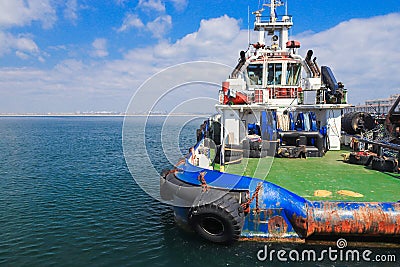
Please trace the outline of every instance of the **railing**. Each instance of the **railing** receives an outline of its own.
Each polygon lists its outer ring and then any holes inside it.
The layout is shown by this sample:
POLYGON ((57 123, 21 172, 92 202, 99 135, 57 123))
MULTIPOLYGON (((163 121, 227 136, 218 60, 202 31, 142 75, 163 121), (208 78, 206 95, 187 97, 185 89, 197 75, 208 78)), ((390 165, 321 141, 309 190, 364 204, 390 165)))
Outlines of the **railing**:
POLYGON ((260 17, 260 21, 259 23, 265 24, 265 23, 282 22, 292 22, 292 15, 279 15, 275 17, 275 21, 274 22, 271 16, 262 16, 260 17), (283 18, 286 17, 286 18, 284 21, 283 18))
POLYGON ((301 88, 296 88, 290 87, 292 88, 279 87, 275 87, 277 88, 270 88, 269 90, 270 94, 270 98, 272 99, 291 98, 298 98, 301 91, 301 88))
MULTIPOLYGON (((251 103, 255 103, 259 104, 266 103, 271 99, 292 99, 299 98, 300 100, 300 95, 302 91, 301 87, 295 88, 297 87, 289 87, 291 88, 283 87, 274 87, 276 88, 256 89, 255 89, 253 93, 249 94, 246 94, 247 99, 246 103, 250 104, 251 103)), ((219 92, 219 104, 225 104, 224 92, 221 89, 219 92)))

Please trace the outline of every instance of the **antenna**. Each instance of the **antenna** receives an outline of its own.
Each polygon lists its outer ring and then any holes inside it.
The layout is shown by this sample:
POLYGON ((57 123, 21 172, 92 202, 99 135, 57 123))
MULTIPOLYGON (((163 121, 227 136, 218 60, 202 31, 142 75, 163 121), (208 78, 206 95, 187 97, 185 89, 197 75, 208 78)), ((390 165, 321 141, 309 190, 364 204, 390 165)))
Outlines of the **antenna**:
POLYGON ((285 7, 285 14, 287 17, 288 13, 288 1, 286 0, 285 7))
POLYGON ((250 46, 250 8, 248 4, 248 43, 250 46))

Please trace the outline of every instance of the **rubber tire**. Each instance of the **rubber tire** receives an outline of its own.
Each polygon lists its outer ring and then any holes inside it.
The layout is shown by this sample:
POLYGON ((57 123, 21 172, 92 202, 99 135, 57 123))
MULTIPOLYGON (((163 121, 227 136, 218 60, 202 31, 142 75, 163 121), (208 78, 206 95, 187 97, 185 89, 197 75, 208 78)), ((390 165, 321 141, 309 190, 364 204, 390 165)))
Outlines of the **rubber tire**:
POLYGON ((243 149, 242 145, 241 144, 237 145, 231 144, 227 144, 226 143, 225 148, 236 149, 243 149))
POLYGON ((261 148, 261 143, 259 142, 250 142, 250 150, 260 150, 261 148))
POLYGON ((375 157, 374 159, 373 157, 371 168, 372 166, 372 169, 380 171, 383 171, 384 167, 384 159, 375 157))
MULTIPOLYGON (((225 164, 230 162, 235 161, 234 163, 229 163, 232 164, 240 164, 242 159, 243 159, 243 156, 232 156, 230 157, 224 157, 224 160, 225 164), (239 160, 240 158, 240 162, 239 160)), ((221 164, 221 160, 219 155, 216 155, 215 159, 214 157, 214 163, 221 164)))
POLYGON ((243 140, 243 144, 242 147, 243 145, 243 150, 250 150, 250 142, 247 138, 246 140, 243 140))
POLYGON ((240 164, 243 158, 243 155, 240 155, 236 156, 225 156, 224 159, 224 163, 227 164, 240 164))
POLYGON ((372 169, 385 172, 394 172, 396 167, 397 167, 394 160, 389 160, 391 159, 385 160, 384 159, 375 157, 372 161, 372 169))
POLYGON ((240 145, 226 144, 225 147, 227 150, 224 151, 225 162, 236 160, 243 157, 243 154, 242 145, 240 145), (228 149, 234 149, 234 151, 230 150, 228 149), (240 150, 241 151, 236 151, 236 150, 240 150))
POLYGON ((245 158, 249 158, 250 156, 250 141, 248 139, 244 139, 246 140, 243 140, 242 147, 243 145, 243 157, 245 158))
POLYGON ((238 156, 242 157, 243 155, 243 149, 242 151, 238 151, 234 150, 236 151, 229 150, 225 150, 225 157, 240 157, 238 156))
POLYGON ((260 158, 261 156, 261 151, 257 150, 250 150, 250 158, 260 158))
POLYGON ((229 165, 240 164, 242 163, 240 162, 244 159, 242 157, 235 159, 229 158, 228 157, 229 161, 225 161, 225 164, 229 165))
POLYGON ((397 168, 397 164, 395 160, 393 159, 387 159, 386 161, 385 159, 384 170, 384 171, 389 172, 395 172, 395 171, 397 168))
POLYGON ((349 163, 354 164, 367 166, 367 162, 369 162, 369 160, 370 156, 360 155, 359 156, 353 153, 351 153, 349 157, 349 163))
POLYGON ((273 156, 275 155, 275 151, 273 151, 273 146, 274 144, 271 145, 271 143, 267 141, 262 141, 261 152, 260 157, 263 158, 267 157, 268 155, 273 156))
POLYGON ((224 158, 225 162, 227 162, 237 160, 244 157, 243 156, 242 154, 239 155, 229 156, 225 155, 224 158))
POLYGON ((243 209, 236 199, 226 194, 224 197, 208 204, 192 207, 189 213, 189 223, 194 231, 203 238, 208 241, 221 244, 230 244, 238 240, 240 237, 244 221, 244 214, 243 209))

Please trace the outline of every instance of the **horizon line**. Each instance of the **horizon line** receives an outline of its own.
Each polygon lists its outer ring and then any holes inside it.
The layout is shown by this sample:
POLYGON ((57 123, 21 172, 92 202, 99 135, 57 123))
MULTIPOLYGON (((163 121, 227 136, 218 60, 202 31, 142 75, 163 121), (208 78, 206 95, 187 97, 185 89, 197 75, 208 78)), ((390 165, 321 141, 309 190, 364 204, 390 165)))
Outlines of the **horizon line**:
POLYGON ((34 113, 0 113, 0 117, 145 117, 149 116, 154 117, 160 116, 158 117, 177 116, 198 116, 209 115, 212 113, 180 113, 160 114, 124 114, 100 113, 96 113, 90 114, 92 113, 85 114, 63 113, 46 114, 34 113))

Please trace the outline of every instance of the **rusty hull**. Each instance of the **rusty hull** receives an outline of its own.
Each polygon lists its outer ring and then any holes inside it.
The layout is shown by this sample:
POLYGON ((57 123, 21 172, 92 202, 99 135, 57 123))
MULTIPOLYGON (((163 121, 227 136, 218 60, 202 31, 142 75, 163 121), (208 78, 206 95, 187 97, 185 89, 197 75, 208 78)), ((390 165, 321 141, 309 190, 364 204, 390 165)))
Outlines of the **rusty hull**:
POLYGON ((160 187, 163 199, 173 203, 176 219, 182 219, 182 223, 187 224, 187 215, 195 197, 202 192, 202 186, 206 180, 209 190, 231 189, 227 193, 236 195, 241 204, 246 203, 244 199, 240 200, 244 192, 249 195, 249 211, 245 217, 243 224, 241 236, 244 239, 292 240, 301 239, 306 240, 321 236, 346 236, 383 238, 395 241, 400 240, 400 203, 356 202, 310 201, 270 182, 248 177, 208 170, 185 164, 180 166, 178 171, 160 178, 160 187), (204 172, 204 181, 199 180, 199 173, 204 172))
MULTIPOLYGON (((280 238, 296 238, 307 239, 312 236, 345 236, 381 238, 387 238, 395 240, 400 239, 400 203, 362 202, 309 201, 294 194, 282 188, 277 187, 271 183, 264 182, 257 204, 252 202, 251 211, 246 218, 245 224, 243 230, 243 236, 249 238, 261 237, 269 239, 280 238)), ((251 193, 255 191, 252 187, 251 193)))
POLYGON ((322 234, 349 235, 374 236, 400 236, 400 203, 385 203, 363 202, 311 202, 308 207, 307 226, 306 236, 322 234))

